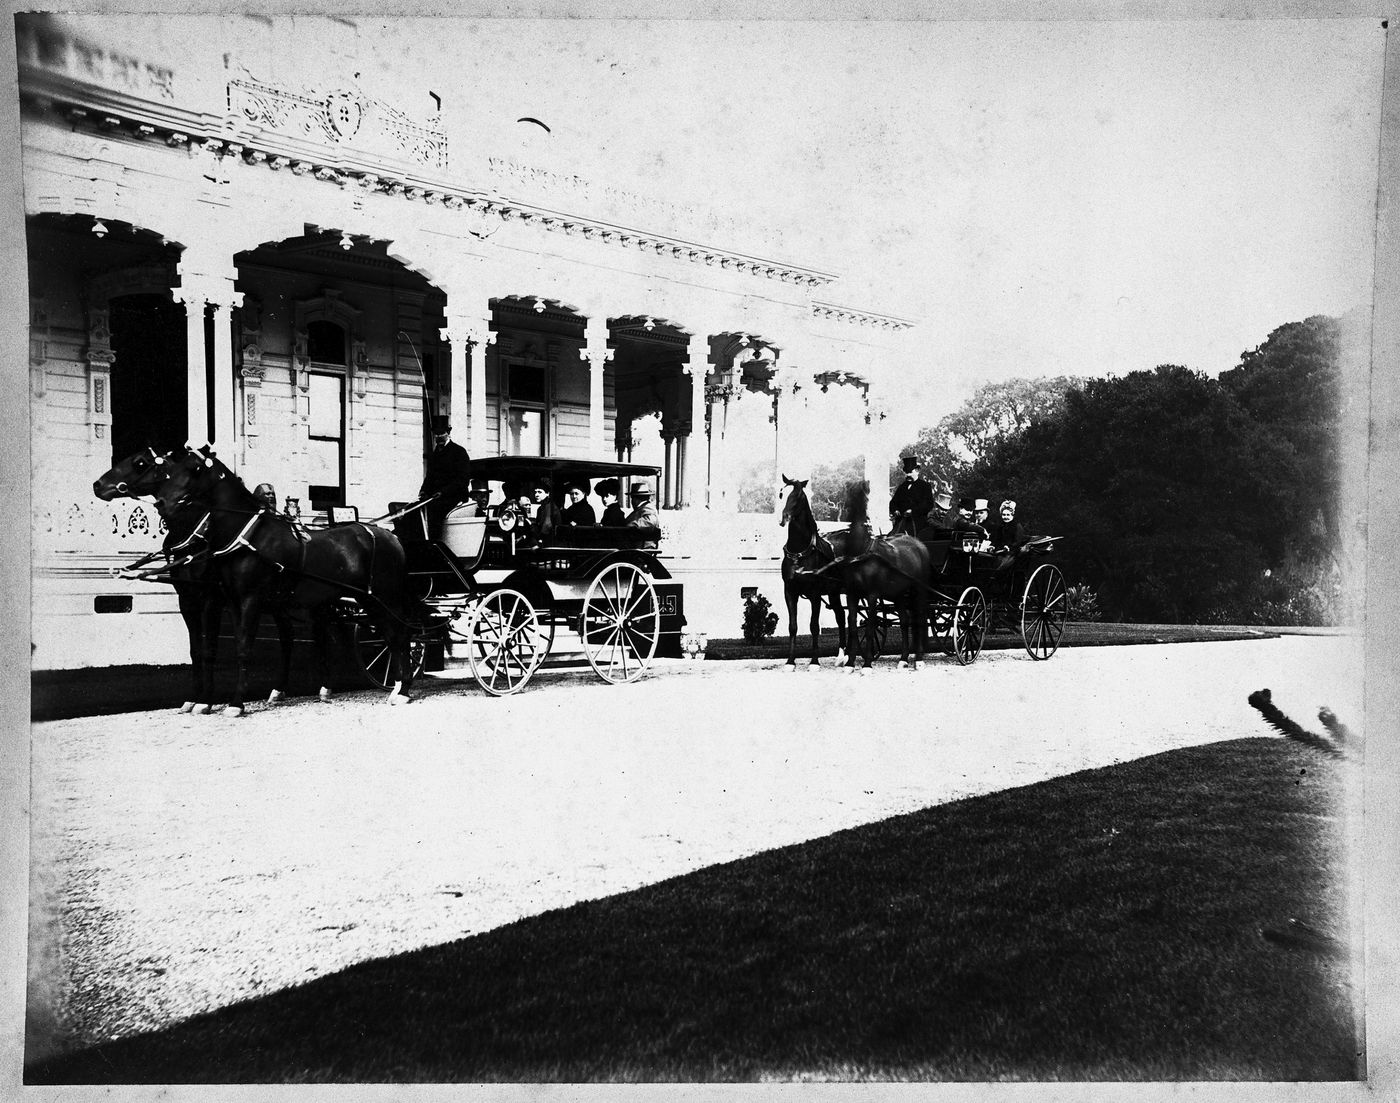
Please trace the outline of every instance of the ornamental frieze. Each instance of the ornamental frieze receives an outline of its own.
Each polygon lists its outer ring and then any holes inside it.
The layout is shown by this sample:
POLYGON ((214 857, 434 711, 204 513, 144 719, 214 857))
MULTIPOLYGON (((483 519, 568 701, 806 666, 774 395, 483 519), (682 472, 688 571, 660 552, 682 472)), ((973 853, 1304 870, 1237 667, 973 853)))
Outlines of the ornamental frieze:
POLYGON ((228 81, 228 109, 231 119, 292 137, 330 145, 344 145, 355 150, 419 164, 434 169, 447 169, 448 160, 446 132, 434 124, 414 122, 407 114, 351 88, 291 91, 247 76, 228 81))

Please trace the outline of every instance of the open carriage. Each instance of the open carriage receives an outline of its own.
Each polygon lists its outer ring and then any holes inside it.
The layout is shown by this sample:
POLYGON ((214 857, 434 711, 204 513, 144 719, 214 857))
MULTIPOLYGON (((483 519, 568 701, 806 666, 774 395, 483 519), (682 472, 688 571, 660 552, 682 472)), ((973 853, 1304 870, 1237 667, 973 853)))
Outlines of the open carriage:
MULTIPOLYGON (((978 658, 988 632, 1019 633, 1025 651, 1035 660, 1049 659, 1058 649, 1068 614, 1068 596, 1062 572, 1050 558, 1060 537, 1035 537, 1006 555, 992 552, 974 536, 935 529, 924 541, 930 555, 930 576, 924 587, 929 631, 937 644, 964 666, 978 658)), ((856 645, 872 659, 886 649, 892 633, 898 631, 898 618, 890 604, 877 602, 859 613, 856 645)))
MULTIPOLYGON (((489 487, 484 516, 474 502, 449 513, 440 533, 430 536, 422 504, 396 507, 394 529, 406 551, 410 586, 420 609, 409 652, 416 671, 466 669, 490 695, 517 693, 551 655, 584 662, 603 680, 621 684, 639 679, 657 655, 680 655, 679 637, 684 624, 682 590, 656 556, 657 529, 605 526, 562 527, 547 536, 536 532, 528 516, 513 504, 517 488, 545 479, 557 486, 607 479, 654 480, 660 472, 651 466, 543 457, 495 457, 472 462, 472 479, 489 487)), ((352 601, 343 607, 360 667, 371 684, 387 688, 392 677, 390 652, 383 638, 352 601)))

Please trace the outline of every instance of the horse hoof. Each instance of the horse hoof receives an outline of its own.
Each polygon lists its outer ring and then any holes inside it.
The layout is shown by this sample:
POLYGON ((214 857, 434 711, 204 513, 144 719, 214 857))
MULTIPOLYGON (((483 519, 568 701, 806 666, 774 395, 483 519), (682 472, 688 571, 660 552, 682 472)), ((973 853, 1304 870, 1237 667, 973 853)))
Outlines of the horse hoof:
POLYGON ((185 701, 178 710, 178 713, 183 714, 191 713, 195 706, 195 702, 191 701, 185 701))
POLYGON ((202 703, 194 703, 189 710, 193 715, 205 715, 210 713, 212 707, 208 704, 202 703))
POLYGON ((398 693, 389 695, 388 700, 389 705, 400 705, 409 703, 411 699, 408 695, 401 693, 398 693))
POLYGON ((896 669, 903 670, 909 668, 909 664, 907 664, 904 660, 900 660, 897 665, 896 669))
POLYGON ((913 665, 913 670, 922 670, 925 665, 922 661, 916 661, 913 665))
POLYGON ((318 694, 319 700, 324 702, 330 700, 331 696, 331 690, 327 687, 321 687, 318 694))
POLYGON ((274 688, 269 694, 266 702, 270 705, 275 705, 281 702, 284 698, 283 692, 274 688))
POLYGON ((242 716, 244 711, 242 706, 229 705, 223 711, 223 716, 236 718, 242 716))
POLYGON ((808 672, 818 670, 820 669, 820 665, 817 661, 812 661, 805 667, 801 669, 808 672))

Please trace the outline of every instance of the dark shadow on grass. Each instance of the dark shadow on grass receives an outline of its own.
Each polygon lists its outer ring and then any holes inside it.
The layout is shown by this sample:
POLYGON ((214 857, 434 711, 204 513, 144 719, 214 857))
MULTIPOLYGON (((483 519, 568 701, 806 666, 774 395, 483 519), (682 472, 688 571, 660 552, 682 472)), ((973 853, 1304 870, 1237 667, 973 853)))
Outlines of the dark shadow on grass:
POLYGON ((301 986, 33 1067, 28 1083, 345 1082, 748 1080, 812 1075, 843 1079, 1351 1079, 1359 1075, 1346 961, 1264 938, 1260 931, 1298 919, 1317 929, 1341 929, 1344 876, 1337 825, 1342 767, 1282 741, 1252 739, 1178 751, 922 811, 521 921, 479 936, 354 967, 301 986))

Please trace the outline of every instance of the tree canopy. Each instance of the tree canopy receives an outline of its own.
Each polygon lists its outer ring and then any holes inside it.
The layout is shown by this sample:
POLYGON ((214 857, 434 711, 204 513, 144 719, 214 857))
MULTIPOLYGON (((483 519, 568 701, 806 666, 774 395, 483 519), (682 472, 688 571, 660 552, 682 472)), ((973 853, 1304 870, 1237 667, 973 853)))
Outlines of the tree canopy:
POLYGON ((962 410, 922 433, 914 450, 936 475, 942 461, 961 494, 1019 501, 1019 518, 1029 532, 1064 536, 1061 561, 1070 580, 1093 584, 1107 616, 1132 620, 1277 622, 1319 622, 1334 614, 1337 594, 1332 549, 1337 545, 1338 433, 1341 402, 1338 320, 1320 316, 1280 327, 1217 380, 1177 364, 1106 379, 1047 379, 1039 389, 1022 380, 982 388, 962 410))

